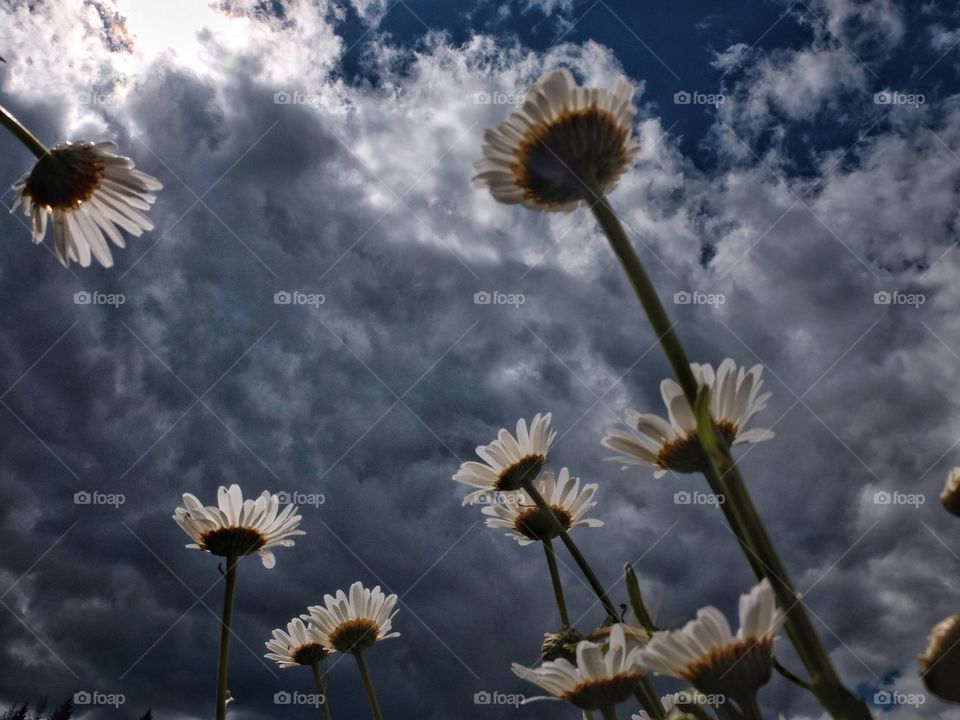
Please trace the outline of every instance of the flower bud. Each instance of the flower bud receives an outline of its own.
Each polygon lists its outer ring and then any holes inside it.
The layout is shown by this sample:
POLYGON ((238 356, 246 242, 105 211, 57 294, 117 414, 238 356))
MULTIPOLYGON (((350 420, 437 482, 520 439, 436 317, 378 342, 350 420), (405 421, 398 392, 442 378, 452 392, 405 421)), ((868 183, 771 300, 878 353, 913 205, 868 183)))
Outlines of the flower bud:
POLYGON ((960 467, 955 467, 950 472, 947 479, 945 487, 940 496, 940 499, 945 508, 954 515, 960 516, 960 467))

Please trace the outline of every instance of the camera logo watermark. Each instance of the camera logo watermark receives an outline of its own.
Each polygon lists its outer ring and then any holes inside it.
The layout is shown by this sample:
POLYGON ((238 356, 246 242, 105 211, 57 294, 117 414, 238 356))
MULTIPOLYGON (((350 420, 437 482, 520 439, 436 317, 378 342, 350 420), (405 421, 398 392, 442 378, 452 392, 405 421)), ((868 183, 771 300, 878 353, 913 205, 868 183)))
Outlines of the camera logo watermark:
POLYGON ((925 95, 917 93, 907 93, 899 91, 885 90, 874 94, 874 104, 879 105, 906 106, 918 107, 925 104, 925 95))
POLYGON ((673 300, 676 305, 697 305, 720 306, 725 304, 726 300, 724 294, 720 293, 705 293, 698 291, 679 291, 674 293, 673 300))
POLYGON ((919 493, 905 493, 897 491, 888 491, 882 490, 876 492, 873 497, 873 501, 875 505, 893 506, 911 506, 917 508, 926 503, 926 495, 919 493))
POLYGON ((125 696, 121 693, 109 693, 96 690, 88 691, 83 690, 75 693, 73 697, 73 703, 78 706, 92 705, 97 706, 110 706, 118 708, 125 703, 125 696))
POLYGON ((873 697, 873 704, 879 706, 896 706, 900 705, 907 706, 918 707, 925 704, 926 700, 925 694, 921 693, 905 693, 897 691, 877 691, 873 697))
POLYGON ((107 106, 114 106, 118 104, 118 99, 114 93, 105 93, 93 90, 81 93, 77 96, 78 103, 82 105, 107 106))
POLYGON ((316 308, 326 303, 325 295, 320 293, 307 293, 299 291, 278 291, 274 294, 273 301, 275 305, 293 305, 310 306, 316 308))
POLYGON ((289 90, 285 90, 274 93, 274 105, 297 105, 314 106, 323 104, 322 96, 289 90))
POLYGON ((674 504, 679 505, 689 505, 718 507, 725 504, 725 496, 720 494, 705 493, 697 491, 692 492, 686 491, 679 491, 674 494, 674 504))
POLYGON ((723 694, 707 694, 694 690, 690 691, 682 691, 676 694, 676 703, 679 705, 697 705, 709 707, 717 707, 726 703, 726 696, 723 694))
POLYGON ((723 105, 726 99, 724 94, 720 93, 705 93, 698 91, 679 91, 674 94, 673 99, 675 105, 710 105, 716 107, 723 105))
POLYGON ((119 293, 105 293, 98 291, 79 291, 74 293, 73 300, 75 305, 103 305, 118 308, 126 302, 125 294, 119 293))
POLYGON ((470 500, 468 504, 473 505, 506 505, 517 496, 517 492, 498 492, 494 491, 477 495, 470 500))
POLYGON ((482 291, 476 292, 473 296, 473 302, 477 305, 506 305, 518 308, 526 302, 526 298, 524 294, 520 293, 506 293, 496 290, 492 291, 482 291))
POLYGON ((525 100, 525 95, 521 93, 487 92, 480 92, 473 95, 474 104, 487 105, 500 105, 517 106, 522 105, 525 100))
POLYGON ((272 698, 275 705, 311 706, 317 708, 325 704, 325 695, 316 693, 306 693, 295 691, 291 692, 287 691, 277 691, 272 698))
POLYGON ((75 505, 111 506, 117 509, 126 502, 125 494, 119 493, 104 493, 96 490, 92 491, 82 490, 73 494, 73 501, 75 505))
POLYGON ((926 303, 926 296, 922 293, 907 293, 895 290, 893 291, 879 291, 874 294, 874 304, 879 305, 912 306, 917 309, 926 303))
POLYGON ((510 694, 497 691, 490 692, 482 689, 474 694, 473 699, 475 705, 512 706, 516 708, 520 706, 525 700, 525 696, 521 694, 510 694))
POLYGON ((295 491, 290 492, 286 491, 277 492, 278 502, 283 505, 293 504, 299 507, 304 506, 318 507, 325 504, 326 499, 324 494, 314 493, 306 493, 295 491))

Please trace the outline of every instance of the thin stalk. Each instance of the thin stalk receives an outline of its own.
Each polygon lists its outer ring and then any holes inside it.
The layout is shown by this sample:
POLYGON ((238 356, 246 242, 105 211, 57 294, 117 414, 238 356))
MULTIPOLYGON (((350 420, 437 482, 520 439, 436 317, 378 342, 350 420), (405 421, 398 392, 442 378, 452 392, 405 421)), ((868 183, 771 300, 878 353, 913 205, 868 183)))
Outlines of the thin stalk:
POLYGON ((612 706, 606 706, 599 709, 604 720, 618 720, 618 717, 614 707, 612 706))
POLYGON ((566 529, 557 517, 552 508, 546 501, 534 485, 532 479, 526 477, 523 482, 523 488, 528 494, 547 519, 555 533, 561 540, 575 561, 593 591, 597 596, 607 613, 614 622, 619 622, 619 616, 615 607, 608 597, 603 587, 577 546, 569 536, 566 529))
POLYGON ((811 692, 812 692, 812 688, 810 684, 802 679, 784 666, 774 657, 774 669, 782 676, 789 681, 811 692))
POLYGON ((324 720, 331 720, 326 688, 326 684, 320 671, 319 662, 313 662, 311 665, 315 681, 317 691, 322 699, 321 706, 324 720))
POLYGON ((643 601, 638 581, 634 570, 632 564, 628 563, 624 566, 625 574, 625 581, 632 610, 643 628, 649 633, 654 633, 657 629, 643 601))
POLYGON ((4 108, 0 105, 0 123, 12 133, 38 158, 42 157, 50 152, 29 130, 4 108))
MULTIPOLYGON (((775 591, 780 604, 787 612, 785 624, 787 632, 810 676, 814 694, 822 706, 837 720, 866 720, 871 718, 867 705, 843 686, 788 578, 786 571, 772 544, 726 445, 709 415, 708 405, 703 405, 698 415, 698 435, 709 459, 704 472, 713 491, 725 498, 722 508, 754 571, 759 578, 768 577, 775 591)), ((594 200, 592 210, 631 283, 691 408, 696 408, 699 388, 689 366, 689 362, 655 289, 616 215, 602 193, 593 182, 594 200)))
POLYGON ((354 654, 368 698, 371 709, 372 716, 374 720, 384 720, 381 711, 362 651, 356 651, 354 654))
POLYGON ((566 630, 570 628, 571 624, 562 586, 560 579, 555 553, 551 539, 547 538, 542 543, 544 548, 553 588, 561 620, 562 629, 566 630))
POLYGON ((219 645, 219 650, 216 705, 216 720, 226 720, 228 662, 230 637, 231 633, 230 628, 232 619, 233 605, 236 585, 237 565, 240 557, 235 553, 231 553, 226 556, 226 565, 225 580, 226 584, 219 645))

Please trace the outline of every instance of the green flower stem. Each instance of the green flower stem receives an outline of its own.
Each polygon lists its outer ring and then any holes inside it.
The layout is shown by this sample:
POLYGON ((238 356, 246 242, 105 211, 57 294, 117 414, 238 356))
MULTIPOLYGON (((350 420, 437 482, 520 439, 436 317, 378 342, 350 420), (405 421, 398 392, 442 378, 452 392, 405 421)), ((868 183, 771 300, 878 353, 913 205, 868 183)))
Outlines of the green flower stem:
POLYGON ((525 477, 522 483, 524 489, 547 519, 555 533, 561 540, 568 550, 607 613, 614 622, 619 622, 620 618, 615 607, 607 596, 606 592, 577 546, 569 536, 566 529, 557 517, 552 508, 546 501, 534 485, 533 479, 525 477))
MULTIPOLYGON (((787 632, 812 679, 811 684, 820 703, 836 720, 865 720, 871 718, 867 705, 842 685, 833 666, 792 586, 742 480, 726 444, 709 415, 709 406, 704 403, 697 421, 710 432, 698 428, 698 435, 709 459, 705 473, 713 491, 725 498, 726 502, 721 506, 753 569, 759 578, 767 577, 775 590, 780 604, 787 612, 785 623, 787 632)), ((601 191, 592 183, 595 200, 592 210, 633 287, 691 408, 697 408, 698 385, 689 367, 689 362, 659 298, 619 220, 601 191)))
POLYGON ((226 584, 219 645, 219 651, 216 704, 216 720, 226 720, 228 662, 231 624, 236 583, 237 567, 239 556, 235 553, 231 553, 226 556, 226 565, 225 580, 226 584))
POLYGON ((625 581, 631 606, 634 613, 643 628, 649 633, 654 633, 657 629, 643 601, 638 581, 634 570, 632 564, 628 563, 625 566, 625 581))
POLYGON ((601 713, 604 720, 618 720, 618 717, 614 707, 612 706, 607 706, 600 709, 601 713))
POLYGON ((321 706, 324 720, 331 720, 331 716, 328 703, 326 684, 320 671, 319 662, 313 662, 311 666, 313 673, 318 694, 321 696, 322 700, 321 706))
POLYGON ((557 565, 555 553, 551 539, 547 538, 542 542, 544 549, 561 620, 562 629, 566 630, 570 628, 571 624, 557 565))
POLYGON ((583 718, 585 720, 595 720, 595 716, 593 712, 594 711, 585 710, 582 712, 583 718))
POLYGON ((50 152, 29 130, 4 108, 0 105, 0 123, 9 130, 38 158, 42 157, 50 152))
POLYGON ((373 720, 383 720, 382 714, 362 651, 355 651, 354 654, 368 698, 371 709, 373 720))

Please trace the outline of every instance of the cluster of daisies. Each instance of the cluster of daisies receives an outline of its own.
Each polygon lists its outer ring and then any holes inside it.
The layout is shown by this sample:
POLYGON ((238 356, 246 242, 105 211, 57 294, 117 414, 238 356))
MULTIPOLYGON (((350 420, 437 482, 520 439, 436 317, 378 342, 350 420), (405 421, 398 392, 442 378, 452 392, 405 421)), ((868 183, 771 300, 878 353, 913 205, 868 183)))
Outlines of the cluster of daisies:
MULTIPOLYGON (((387 595, 378 586, 370 589, 355 581, 347 593, 340 589, 335 596, 324 595, 322 605, 308 607, 305 613, 291 620, 284 629, 276 629, 265 644, 269 651, 265 656, 283 668, 306 666, 313 670, 318 692, 318 704, 322 705, 325 717, 330 717, 325 680, 319 664, 335 653, 352 654, 356 659, 367 690, 374 718, 380 719, 380 711, 362 654, 379 641, 396 637, 400 634, 392 631, 392 623, 398 598, 395 594, 387 595)), ((275 566, 274 548, 294 546, 294 537, 305 534, 298 528, 302 518, 293 504, 280 510, 278 496, 265 491, 255 499, 244 499, 240 486, 219 487, 217 506, 205 506, 192 494, 183 494, 183 506, 175 510, 174 519, 193 541, 186 547, 226 558, 228 579, 234 572, 239 558, 257 553, 266 569, 275 566)), ((218 691, 218 713, 233 698, 225 689, 218 691)), ((232 584, 228 581, 228 603, 232 601, 232 584)), ((229 620, 225 616, 223 623, 229 640, 229 620)), ((225 682, 226 666, 220 671, 225 682)))
MULTIPOLYGON (((569 625, 561 597, 561 633, 548 633, 539 667, 513 666, 513 673, 545 690, 549 698, 563 700, 587 712, 600 711, 604 717, 615 717, 615 706, 637 697, 645 677, 652 673, 685 680, 698 694, 660 698, 662 717, 679 718, 696 717, 701 706, 723 705, 724 717, 758 718, 756 694, 772 675, 773 643, 785 618, 766 579, 740 598, 740 628, 734 633, 722 613, 712 606, 701 609, 694 620, 678 631, 659 631, 614 621, 584 637, 569 625)), ((471 488, 462 504, 481 504, 487 526, 504 530, 522 546, 539 542, 548 547, 557 536, 572 544, 567 532, 579 527, 601 527, 602 521, 587 516, 596 505, 597 483, 582 484, 565 466, 557 474, 546 468, 549 452, 557 434, 551 427, 551 413, 518 420, 515 433, 501 428, 492 442, 475 448, 479 461, 464 462, 452 479, 471 488)), ((666 379, 661 387, 668 418, 627 410, 626 429, 611 430, 601 442, 625 468, 638 465, 653 469, 654 474, 701 472, 706 461, 698 439, 694 413, 677 383, 666 379)), ((770 393, 762 393, 762 366, 744 369, 728 358, 715 369, 709 365, 693 365, 691 369, 701 388, 708 389, 713 417, 730 444, 762 442, 774 436, 768 429, 747 429, 748 422, 764 408, 770 393)), ((648 718, 648 709, 633 717, 648 718)))

